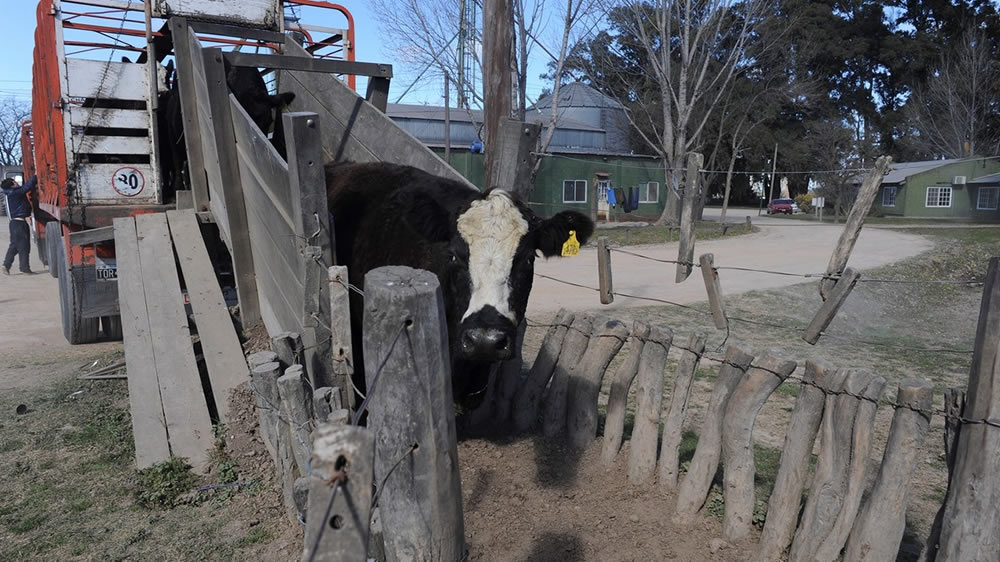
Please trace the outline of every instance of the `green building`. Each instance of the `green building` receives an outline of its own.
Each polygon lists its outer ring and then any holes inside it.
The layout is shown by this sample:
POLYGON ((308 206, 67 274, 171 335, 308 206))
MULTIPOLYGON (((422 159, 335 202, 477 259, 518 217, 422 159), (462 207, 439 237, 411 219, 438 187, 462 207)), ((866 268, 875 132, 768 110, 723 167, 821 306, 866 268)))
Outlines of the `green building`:
MULTIPOLYGON (((539 214, 547 216, 565 209, 574 209, 590 215, 595 219, 615 221, 656 220, 665 206, 664 168, 661 160, 649 156, 632 154, 628 147, 629 124, 623 108, 618 102, 582 83, 572 83, 560 87, 556 130, 541 162, 528 203, 539 214), (615 188, 638 190, 638 209, 629 213, 622 212, 621 205, 609 205, 609 191, 615 188)), ((397 124, 443 157, 446 142, 450 148, 449 160, 453 167, 480 188, 484 188, 484 156, 479 146, 482 117, 481 111, 416 105, 388 104, 387 113, 397 124)), ((526 120, 541 123, 544 129, 552 112, 551 98, 547 96, 530 108, 526 120)))
POLYGON ((888 216, 986 221, 1000 221, 998 202, 1000 198, 1000 158, 968 158, 891 164, 889 172, 883 180, 874 205, 874 210, 888 216))

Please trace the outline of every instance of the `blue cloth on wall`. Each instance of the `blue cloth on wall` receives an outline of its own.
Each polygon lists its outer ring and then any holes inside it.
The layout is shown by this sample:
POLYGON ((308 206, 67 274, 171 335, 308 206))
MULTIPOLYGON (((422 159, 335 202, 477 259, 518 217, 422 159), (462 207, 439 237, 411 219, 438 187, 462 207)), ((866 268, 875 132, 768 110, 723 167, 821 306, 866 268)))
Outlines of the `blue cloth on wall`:
POLYGON ((617 202, 615 191, 615 189, 608 189, 607 194, 607 198, 609 206, 616 206, 617 202))

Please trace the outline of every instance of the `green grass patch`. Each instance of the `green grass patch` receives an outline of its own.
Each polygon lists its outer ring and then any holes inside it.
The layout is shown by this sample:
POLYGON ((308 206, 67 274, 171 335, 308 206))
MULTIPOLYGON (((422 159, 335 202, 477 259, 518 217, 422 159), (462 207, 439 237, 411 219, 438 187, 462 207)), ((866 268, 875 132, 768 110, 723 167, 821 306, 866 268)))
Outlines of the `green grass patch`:
POLYGON ((137 499, 139 503, 147 507, 154 508, 174 507, 179 497, 192 489, 197 480, 191 471, 191 467, 182 459, 172 456, 171 458, 139 471, 138 476, 138 484, 137 499))
MULTIPOLYGON (((662 244, 679 241, 679 227, 649 225, 647 226, 604 228, 597 230, 588 245, 596 245, 597 237, 601 236, 607 237, 610 244, 614 246, 626 246, 662 244)), ((728 228, 724 235, 718 222, 712 221, 701 221, 696 223, 695 232, 696 240, 703 241, 752 233, 753 228, 741 223, 728 228)))

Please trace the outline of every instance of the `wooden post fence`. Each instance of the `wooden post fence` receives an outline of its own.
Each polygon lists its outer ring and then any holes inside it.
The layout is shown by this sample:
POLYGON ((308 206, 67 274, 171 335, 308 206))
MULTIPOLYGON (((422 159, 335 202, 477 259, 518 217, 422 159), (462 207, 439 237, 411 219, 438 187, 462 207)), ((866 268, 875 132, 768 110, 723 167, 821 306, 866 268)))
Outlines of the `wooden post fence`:
POLYGON ((643 348, 639 364, 636 394, 636 406, 634 426, 630 442, 627 469, 627 477, 633 484, 642 484, 652 477, 655 473, 659 435, 659 424, 662 407, 662 400, 664 384, 664 374, 667 357, 673 338, 673 332, 668 328, 652 327, 646 344, 643 348))
POLYGON ((694 378, 705 348, 706 336, 700 332, 690 336, 678 362, 677 371, 673 386, 669 408, 665 414, 664 421, 663 435, 659 460, 659 484, 661 489, 672 492, 676 489, 679 470, 679 450, 683 435, 682 431, 694 378))
POLYGON ((638 372, 641 355, 644 345, 650 334, 650 327, 646 324, 636 320, 633 325, 630 349, 628 358, 617 370, 612 381, 610 391, 605 422, 602 451, 602 462, 606 465, 612 464, 617 456, 623 440, 627 401, 629 390, 638 372))
POLYGON ((570 445, 576 448, 583 448, 596 438, 598 423, 598 397, 604 375, 610 363, 624 344, 629 334, 629 328, 624 324, 616 320, 608 320, 598 323, 591 336, 586 350, 580 360, 569 372, 569 385, 566 404, 566 424, 570 445))
POLYGON ((583 314, 576 316, 566 333, 561 351, 552 376, 552 381, 546 398, 543 419, 543 434, 548 437, 552 437, 562 432, 566 426, 567 396, 569 385, 570 372, 581 359, 587 349, 593 327, 593 319, 588 315, 583 314))
POLYGON ((519 432, 525 431, 534 425, 537 420, 539 407, 546 386, 551 378, 561 351, 568 327, 574 321, 574 314, 562 308, 557 314, 545 336, 540 350, 532 366, 526 379, 516 393, 514 399, 513 415, 514 429, 519 432))

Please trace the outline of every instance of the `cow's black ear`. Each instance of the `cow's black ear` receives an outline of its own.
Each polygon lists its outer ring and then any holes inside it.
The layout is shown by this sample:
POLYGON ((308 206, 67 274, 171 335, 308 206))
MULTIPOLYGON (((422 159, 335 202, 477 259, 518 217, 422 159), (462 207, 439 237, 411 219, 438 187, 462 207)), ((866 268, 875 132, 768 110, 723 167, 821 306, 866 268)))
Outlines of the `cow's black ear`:
POLYGON ((546 257, 561 255, 563 244, 568 240, 570 230, 575 231, 577 239, 582 246, 588 241, 594 230, 594 223, 590 218, 576 211, 563 211, 550 218, 542 221, 536 229, 536 248, 546 257))

